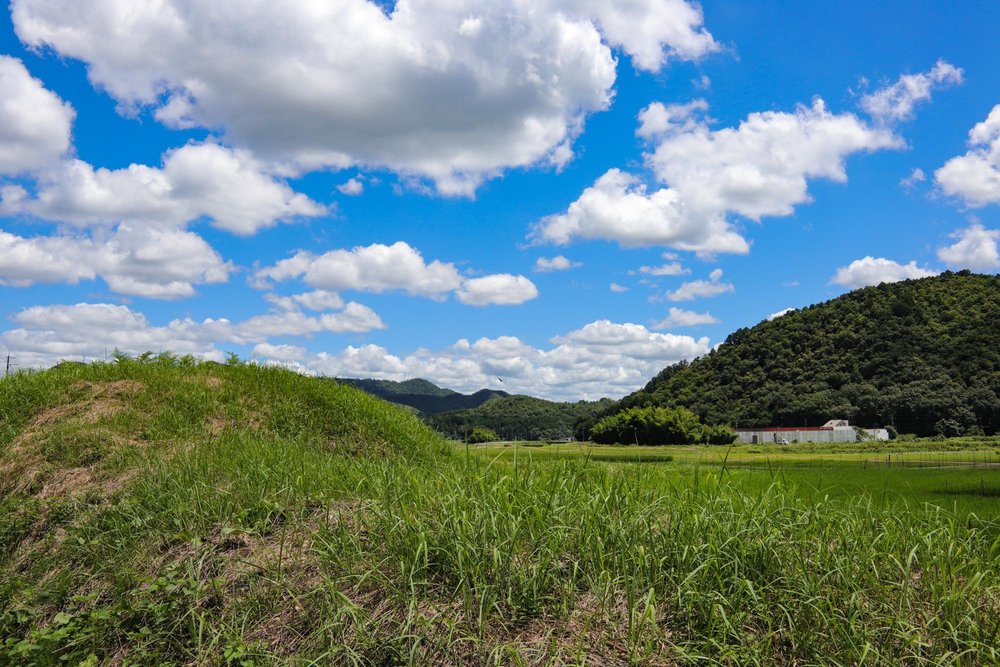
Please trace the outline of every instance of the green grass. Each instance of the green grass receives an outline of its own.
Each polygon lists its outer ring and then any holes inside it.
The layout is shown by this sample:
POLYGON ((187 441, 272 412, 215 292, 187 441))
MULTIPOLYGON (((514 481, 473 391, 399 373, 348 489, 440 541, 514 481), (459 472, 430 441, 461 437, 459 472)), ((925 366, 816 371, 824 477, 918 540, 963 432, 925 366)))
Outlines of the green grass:
POLYGON ((614 464, 668 464, 673 466, 723 470, 733 483, 752 486, 769 485, 779 479, 787 491, 809 502, 829 497, 844 500, 866 495, 907 511, 928 502, 958 515, 973 513, 977 516, 1000 520, 1000 449, 985 448, 981 441, 921 441, 882 444, 883 452, 874 443, 778 446, 740 445, 730 447, 706 446, 669 446, 651 447, 594 445, 587 443, 552 443, 525 448, 528 443, 496 443, 470 448, 469 455, 511 462, 515 456, 535 462, 572 461, 614 464))
POLYGON ((924 502, 922 494, 946 482, 957 500, 976 486, 953 470, 876 469, 831 459, 829 470, 789 467, 770 470, 713 463, 691 451, 602 450, 565 458, 567 447, 452 448, 406 412, 345 387, 273 369, 187 364, 167 359, 72 367, 0 381, 0 465, 19 473, 0 494, 0 664, 460 664, 987 664, 1000 662, 1000 534, 991 496, 969 497, 982 508, 924 502))

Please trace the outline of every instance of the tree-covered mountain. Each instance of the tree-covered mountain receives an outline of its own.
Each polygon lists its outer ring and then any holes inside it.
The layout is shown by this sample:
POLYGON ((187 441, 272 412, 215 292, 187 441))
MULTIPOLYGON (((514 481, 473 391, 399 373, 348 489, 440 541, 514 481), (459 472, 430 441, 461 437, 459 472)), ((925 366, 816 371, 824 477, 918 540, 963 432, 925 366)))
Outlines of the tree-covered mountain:
POLYGON ((610 408, 615 404, 610 398, 594 402, 582 401, 574 403, 561 403, 523 395, 515 395, 495 398, 475 408, 435 415, 427 418, 429 424, 446 435, 459 439, 476 427, 490 429, 506 440, 536 440, 569 438, 573 436, 575 424, 582 419, 589 419, 610 408))
POLYGON ((611 411, 646 405, 686 406, 706 422, 742 427, 819 425, 832 418, 845 418, 865 427, 892 426, 902 433, 957 435, 1000 432, 1000 276, 963 272, 870 287, 733 332, 719 348, 689 363, 682 362, 664 369, 641 390, 626 397, 611 411))
POLYGON ((510 396, 506 391, 484 389, 468 395, 444 388, 439 387, 427 380, 418 378, 399 382, 386 380, 338 378, 339 382, 350 385, 391 402, 412 407, 427 416, 445 412, 474 408, 494 398, 510 396))

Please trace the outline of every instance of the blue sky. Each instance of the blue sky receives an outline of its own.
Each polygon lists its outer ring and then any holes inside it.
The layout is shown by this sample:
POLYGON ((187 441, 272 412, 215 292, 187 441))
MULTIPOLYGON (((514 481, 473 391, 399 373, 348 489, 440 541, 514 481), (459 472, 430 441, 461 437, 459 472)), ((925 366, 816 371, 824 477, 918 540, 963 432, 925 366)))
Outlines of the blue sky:
POLYGON ((108 350, 170 350, 218 359, 226 352, 319 374, 399 379, 420 376, 463 391, 489 386, 560 399, 616 397, 637 388, 669 363, 703 354, 733 330, 861 286, 963 268, 992 273, 1000 269, 1000 62, 994 45, 1000 22, 994 3, 858 3, 633 1, 627 2, 409 0, 390 6, 365 0, 219 3, 14 0, 0 25, 0 346, 23 368, 104 356, 108 350))

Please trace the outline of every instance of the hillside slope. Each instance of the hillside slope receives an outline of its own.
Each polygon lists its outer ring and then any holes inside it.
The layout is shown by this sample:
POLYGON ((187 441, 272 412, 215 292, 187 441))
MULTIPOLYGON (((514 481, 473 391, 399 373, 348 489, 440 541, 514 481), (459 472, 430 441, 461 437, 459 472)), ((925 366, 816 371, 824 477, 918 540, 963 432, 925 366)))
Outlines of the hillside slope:
POLYGON ((399 382, 386 380, 338 378, 339 382, 344 383, 391 402, 411 407, 426 415, 430 415, 459 410, 474 408, 494 398, 509 396, 507 392, 497 390, 483 389, 468 395, 437 386, 427 380, 419 378, 399 382))
POLYGON ((1000 429, 1000 277, 962 272, 860 289, 827 302, 801 309, 731 334, 718 349, 690 363, 680 363, 664 369, 641 390, 622 399, 620 407, 651 404, 689 407, 708 423, 747 426, 782 425, 819 425, 832 418, 846 418, 862 426, 892 425, 901 433, 960 435, 980 431, 993 435, 1000 429))
POLYGON ((429 424, 444 434, 454 438, 461 438, 464 433, 478 426, 487 428, 497 433, 502 439, 523 440, 565 439, 573 436, 575 424, 582 418, 591 417, 613 405, 610 399, 593 402, 581 401, 574 403, 555 402, 522 395, 495 398, 473 409, 439 414, 427 419, 429 424))

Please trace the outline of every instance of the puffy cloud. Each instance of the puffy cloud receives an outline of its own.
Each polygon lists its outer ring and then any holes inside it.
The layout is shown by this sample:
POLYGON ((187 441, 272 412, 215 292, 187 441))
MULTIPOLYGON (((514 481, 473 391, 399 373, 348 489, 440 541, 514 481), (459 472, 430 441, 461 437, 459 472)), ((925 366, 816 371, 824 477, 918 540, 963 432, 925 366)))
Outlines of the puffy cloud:
POLYGON ((935 172, 936 183, 945 194, 960 197, 969 207, 981 207, 990 204, 1000 204, 1000 103, 991 110, 986 120, 977 124, 969 133, 970 150, 963 155, 952 158, 935 172))
POLYGON ((227 282, 232 266, 196 234, 179 230, 159 230, 122 225, 112 233, 94 236, 39 236, 26 238, 0 231, 0 285, 27 286, 36 283, 77 282, 102 277, 111 290, 122 294, 167 299, 193 296, 195 284, 227 282))
POLYGON ((795 308, 786 308, 781 310, 780 310, 771 314, 767 317, 767 321, 771 321, 787 314, 796 310, 795 308))
POLYGON ((214 226, 241 235, 248 235, 283 220, 322 215, 327 209, 302 194, 295 193, 286 185, 264 171, 264 166, 247 152, 209 143, 188 145, 166 152, 161 168, 135 164, 116 170, 97 168, 80 160, 70 160, 40 175, 36 198, 20 197, 11 202, 4 200, 8 212, 23 212, 45 219, 83 226, 108 225, 124 222, 179 227, 208 216, 214 226))
POLYGON ((254 354, 284 360, 299 348, 269 345, 266 339, 272 336, 309 336, 319 332, 358 333, 385 327, 378 315, 363 305, 350 302, 339 312, 310 317, 297 310, 282 310, 250 318, 242 322, 234 323, 226 319, 206 319, 199 322, 188 318, 172 320, 164 326, 154 326, 142 313, 121 305, 90 303, 29 307, 15 314, 12 319, 17 326, 0 334, 0 345, 10 350, 22 367, 48 367, 62 359, 79 360, 102 358, 115 348, 130 354, 166 350, 179 354, 190 354, 209 359, 220 360, 224 357, 218 345, 259 343, 254 354))
POLYGON ((674 261, 658 266, 641 266, 637 272, 652 276, 676 276, 689 274, 690 270, 684 267, 678 261, 674 261))
POLYGON ((697 7, 682 0, 641 0, 612 4, 597 0, 484 1, 400 0, 389 10, 370 0, 343 0, 334 3, 299 0, 279 4, 172 0, 134 4, 112 0, 14 0, 10 11, 19 39, 32 48, 50 47, 61 55, 86 61, 91 80, 114 96, 125 109, 153 108, 155 117, 170 127, 222 128, 228 141, 301 170, 352 165, 384 166, 406 175, 430 177, 445 194, 471 194, 480 181, 510 167, 565 162, 587 114, 608 107, 615 78, 613 47, 621 47, 640 69, 657 70, 670 58, 696 58, 717 48, 697 7))
POLYGON ((862 287, 932 276, 939 272, 919 267, 914 260, 904 265, 888 259, 867 256, 852 262, 847 266, 838 268, 836 273, 830 282, 852 289, 857 289, 862 287))
POLYGON ((943 60, 939 60, 929 72, 903 75, 894 83, 863 96, 860 101, 861 108, 873 117, 883 122, 891 122, 911 119, 914 114, 914 108, 918 103, 930 100, 932 91, 964 83, 964 71, 943 60))
POLYGON ((47 283, 64 282, 75 283, 82 279, 93 279, 96 275, 93 267, 80 261, 81 241, 68 237, 47 237, 25 238, 4 232, 0 229, 0 285, 24 287, 37 283, 47 283))
POLYGON ((419 251, 400 240, 390 246, 382 244, 355 247, 351 250, 337 249, 318 256, 302 250, 291 257, 256 272, 255 279, 259 284, 268 280, 281 281, 300 277, 305 283, 317 288, 331 291, 349 289, 372 292, 404 291, 410 294, 438 298, 461 287, 462 278, 453 264, 434 260, 427 264, 419 251))
POLYGON ((494 305, 517 305, 538 297, 538 291, 535 285, 524 276, 507 274, 495 274, 478 278, 466 279, 456 294, 458 300, 464 304, 477 306, 494 305))
POLYGON ((953 233, 952 237, 957 239, 956 243, 938 249, 937 254, 940 260, 953 267, 980 270, 992 270, 1000 268, 1000 253, 998 253, 998 241, 1000 241, 1000 230, 988 230, 979 224, 972 224, 967 228, 953 233))
POLYGON ((670 57, 689 59, 695 59, 717 50, 718 46, 709 33, 702 28, 703 16, 698 6, 683 0, 641 0, 629 2, 607 2, 603 0, 560 0, 551 4, 553 9, 571 14, 584 13, 596 19, 602 31, 612 45, 619 46, 631 56, 640 69, 655 71, 660 69, 670 57))
POLYGON ((719 323, 720 321, 708 312, 700 313, 674 307, 670 307, 668 317, 653 325, 652 329, 665 329, 673 327, 688 327, 719 323))
POLYGON ((581 262, 574 262, 561 255, 558 255, 552 258, 538 257, 535 263, 534 272, 546 272, 561 271, 582 266, 581 262))
POLYGON ((307 350, 302 347, 287 345, 274 345, 267 343, 260 343, 255 346, 251 354, 252 357, 263 357, 274 361, 286 363, 299 361, 307 355, 307 350))
POLYGON ((344 307, 343 299, 336 293, 323 290, 315 290, 307 292, 286 296, 274 294, 267 294, 264 298, 284 310, 296 310, 302 307, 315 311, 337 310, 344 307))
POLYGON ((707 101, 702 98, 686 103, 665 105, 659 102, 654 102, 640 112, 638 116, 639 126, 636 132, 637 136, 650 139, 668 132, 684 131, 688 132, 698 130, 700 123, 696 114, 707 112, 709 106, 707 101))
POLYGON ((368 377, 401 380, 419 376, 462 391, 473 391, 490 386, 562 400, 619 396, 638 388, 665 366, 709 352, 709 339, 652 332, 637 324, 617 324, 603 319, 551 340, 552 345, 539 349, 510 336, 459 341, 439 351, 422 349, 401 357, 377 345, 349 346, 337 353, 310 354, 300 346, 271 344, 265 336, 314 328, 307 320, 322 322, 322 318, 309 318, 279 327, 277 318, 263 326, 260 317, 236 324, 224 319, 176 319, 163 326, 152 325, 143 314, 123 305, 85 304, 29 307, 13 316, 16 327, 0 334, 0 345, 10 349, 24 367, 48 366, 62 359, 99 359, 115 348, 131 354, 163 350, 221 360, 225 343, 256 342, 253 356, 292 365, 300 371, 342 377, 368 377))
POLYGON ((0 89, 3 93, 0 103, 0 174, 12 175, 38 170, 53 165, 70 149, 72 124, 75 117, 75 110, 55 94, 44 87, 41 81, 32 77, 20 60, 0 54, 0 89))
POLYGON ((609 285, 610 290, 615 293, 622 293, 627 292, 629 288, 614 282, 609 285))
POLYGON ((921 168, 914 168, 909 176, 905 177, 900 180, 900 186, 907 190, 910 190, 918 184, 926 181, 926 174, 921 168))
POLYGON ((722 269, 715 269, 710 274, 709 280, 695 280, 686 282, 676 289, 665 294, 663 298, 670 301, 691 301, 699 298, 712 297, 734 291, 734 285, 721 282, 723 273, 722 269))
POLYGON ((355 302, 348 302, 340 312, 326 313, 315 317, 309 316, 298 310, 280 310, 270 313, 253 317, 237 325, 234 330, 239 339, 258 340, 274 336, 305 336, 322 332, 345 333, 363 333, 378 329, 385 329, 386 325, 371 308, 355 302))
POLYGON ((854 153, 901 147, 903 142, 888 129, 870 126, 851 113, 831 114, 819 98, 810 106, 799 106, 793 113, 768 111, 750 114, 738 127, 711 130, 703 115, 707 106, 699 101, 688 105, 652 105, 641 113, 640 134, 657 142, 646 160, 658 179, 669 186, 650 192, 636 176, 612 168, 582 194, 564 213, 541 219, 530 235, 535 241, 566 244, 578 239, 602 239, 615 241, 624 246, 661 245, 705 254, 749 252, 748 244, 729 218, 734 214, 757 221, 766 216, 788 216, 797 205, 809 202, 808 183, 811 178, 846 182, 845 160, 854 153))
POLYGON ((794 212, 794 206, 810 201, 807 186, 809 178, 846 182, 845 159, 852 154, 902 146, 901 140, 886 130, 870 127, 851 113, 832 114, 818 97, 811 106, 800 105, 793 113, 772 111, 752 113, 738 127, 710 130, 704 122, 689 130, 682 128, 665 133, 648 160, 659 179, 674 188, 690 208, 707 216, 735 213, 756 221, 765 216, 786 216, 794 212))
POLYGON ((251 283, 258 287, 267 287, 270 281, 282 281, 300 279, 310 286, 323 290, 353 290, 371 292, 399 291, 441 300, 453 291, 461 302, 472 305, 498 304, 502 305, 517 304, 536 297, 538 291, 527 277, 499 274, 469 279, 463 278, 454 265, 438 260, 426 262, 420 252, 406 243, 399 241, 391 245, 377 244, 356 247, 350 250, 340 249, 317 255, 304 251, 255 272, 251 283))
POLYGON ((462 391, 474 391, 488 386, 560 400, 596 399, 605 396, 619 396, 639 388, 666 365, 708 353, 709 339, 650 332, 638 324, 618 324, 602 320, 551 340, 553 346, 546 349, 532 347, 513 337, 483 338, 473 342, 462 340, 441 351, 420 350, 405 356, 396 355, 377 345, 350 346, 338 353, 321 353, 300 361, 303 368, 322 374, 341 377, 368 377, 397 380, 419 377, 462 391))
POLYGON ((362 194, 364 190, 364 185, 363 181, 356 177, 355 177, 337 186, 337 190, 343 194, 350 196, 357 196, 362 194))
POLYGON ((23 367, 49 366, 62 359, 80 360, 102 358, 115 349, 134 354, 149 351, 169 350, 178 354, 190 354, 220 361, 223 355, 215 346, 214 341, 232 339, 231 324, 226 320, 207 320, 197 323, 189 319, 173 321, 162 327, 153 326, 143 314, 119 305, 81 303, 73 305, 37 306, 22 310, 11 318, 19 327, 0 334, 0 344, 11 350, 23 367))
POLYGON ((745 240, 721 219, 705 220, 687 214, 687 208, 677 191, 671 188, 661 189, 649 194, 645 185, 635 176, 617 169, 611 169, 598 179, 593 186, 587 188, 565 213, 544 218, 533 230, 531 235, 534 240, 564 245, 578 239, 598 239, 615 241, 626 247, 661 245, 707 253, 746 253, 750 249, 745 240))

